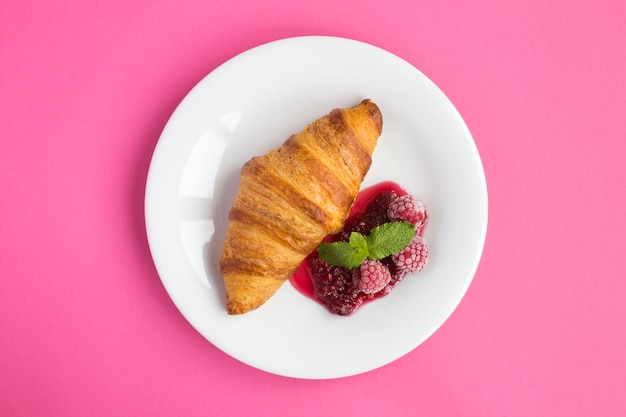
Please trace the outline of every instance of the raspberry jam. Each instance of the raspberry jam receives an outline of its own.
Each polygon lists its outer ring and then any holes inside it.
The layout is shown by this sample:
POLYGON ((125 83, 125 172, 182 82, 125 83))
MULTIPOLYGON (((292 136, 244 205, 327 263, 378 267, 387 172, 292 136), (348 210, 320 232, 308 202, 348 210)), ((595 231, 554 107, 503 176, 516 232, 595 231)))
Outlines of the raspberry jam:
MULTIPOLYGON (((399 270, 390 256, 379 261, 391 272, 391 280, 384 288, 377 292, 370 294, 366 294, 356 288, 353 279, 353 271, 346 268, 329 265, 320 258, 315 250, 302 263, 297 271, 291 279, 293 286, 303 294, 326 306, 331 313, 342 315, 351 315, 361 306, 365 303, 388 294, 394 286, 400 282, 406 273, 399 270)), ((367 236, 374 227, 392 221, 387 213, 391 201, 400 196, 404 196, 408 194, 401 186, 393 182, 384 182, 362 190, 359 194, 345 223, 344 229, 339 234, 327 236, 323 241, 330 242, 340 240, 347 241, 351 232, 355 231, 367 236)), ((419 228, 417 234, 421 235, 423 228, 419 228)))

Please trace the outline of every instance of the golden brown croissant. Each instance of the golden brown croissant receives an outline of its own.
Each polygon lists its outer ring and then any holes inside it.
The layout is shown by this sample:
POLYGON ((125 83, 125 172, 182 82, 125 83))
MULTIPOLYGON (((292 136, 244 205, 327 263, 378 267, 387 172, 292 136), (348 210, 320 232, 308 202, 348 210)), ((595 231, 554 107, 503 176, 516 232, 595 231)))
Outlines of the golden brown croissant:
POLYGON ((227 313, 241 314, 257 308, 270 298, 283 283, 290 278, 307 255, 313 251, 327 234, 339 233, 359 191, 361 183, 371 164, 373 152, 382 129, 382 116, 376 104, 369 100, 364 100, 357 106, 346 109, 338 109, 310 124, 301 132, 291 136, 282 146, 263 156, 253 158, 243 166, 239 190, 229 214, 229 223, 220 261, 221 270, 225 284, 227 300, 227 313))

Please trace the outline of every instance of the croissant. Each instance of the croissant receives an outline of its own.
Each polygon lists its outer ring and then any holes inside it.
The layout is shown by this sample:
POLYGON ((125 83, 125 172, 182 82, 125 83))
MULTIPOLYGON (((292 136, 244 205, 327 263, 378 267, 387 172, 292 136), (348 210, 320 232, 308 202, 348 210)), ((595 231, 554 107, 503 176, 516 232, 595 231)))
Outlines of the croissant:
POLYGON ((342 228, 372 161, 372 155, 382 128, 382 115, 376 104, 368 99, 351 108, 333 110, 327 115, 311 123, 301 132, 290 136, 282 146, 263 156, 254 157, 242 167, 240 187, 229 214, 229 222, 220 260, 220 268, 225 284, 228 314, 241 314, 256 309, 264 303, 293 275, 304 258, 314 250, 326 235, 338 233, 342 228))

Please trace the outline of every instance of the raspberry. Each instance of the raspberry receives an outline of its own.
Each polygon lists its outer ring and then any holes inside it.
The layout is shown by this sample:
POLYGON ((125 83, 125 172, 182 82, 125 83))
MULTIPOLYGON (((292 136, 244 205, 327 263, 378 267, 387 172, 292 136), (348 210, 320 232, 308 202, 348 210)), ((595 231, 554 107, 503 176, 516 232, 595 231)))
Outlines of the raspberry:
POLYGON ((391 274, 388 268, 386 268, 380 261, 365 260, 360 267, 354 270, 353 275, 353 279, 354 285, 357 289, 366 294, 373 294, 384 289, 391 280, 391 274))
POLYGON ((318 299, 326 305, 330 312, 340 315, 350 315, 362 305, 364 295, 360 293, 353 285, 352 272, 344 268, 332 266, 328 264, 318 257, 314 257, 310 262, 309 266, 312 276, 315 280, 316 292, 318 299))
POLYGON ((415 225, 417 229, 419 229, 426 225, 428 218, 427 212, 422 202, 410 195, 403 195, 396 198, 390 202, 387 213, 389 218, 393 220, 405 220, 415 225))
POLYGON ((379 194, 377 198, 368 205, 365 212, 357 216, 348 223, 346 223, 344 230, 340 235, 340 240, 348 241, 351 232, 355 231, 364 235, 368 235, 373 228, 381 224, 389 222, 387 212, 390 202, 396 198, 397 194, 393 191, 387 191, 379 194))
POLYGON ((403 250, 391 256, 393 261, 397 267, 399 275, 409 272, 419 272, 426 266, 428 259, 428 245, 424 238, 419 235, 417 235, 403 250))

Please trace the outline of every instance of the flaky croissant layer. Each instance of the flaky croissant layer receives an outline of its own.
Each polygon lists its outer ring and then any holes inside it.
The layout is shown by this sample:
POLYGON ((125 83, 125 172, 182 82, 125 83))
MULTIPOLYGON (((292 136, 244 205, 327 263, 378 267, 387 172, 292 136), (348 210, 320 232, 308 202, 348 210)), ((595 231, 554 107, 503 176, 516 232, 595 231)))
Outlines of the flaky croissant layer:
POLYGON ((307 255, 312 252, 326 235, 336 233, 341 230, 372 161, 372 154, 382 130, 382 115, 376 104, 368 99, 351 108, 333 110, 327 115, 311 123, 301 132, 293 135, 280 147, 263 156, 254 157, 242 167, 240 187, 230 212, 226 237, 220 259, 220 266, 226 289, 227 309, 228 314, 242 314, 257 308, 268 300, 284 282, 290 278, 307 255))

